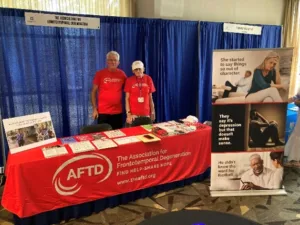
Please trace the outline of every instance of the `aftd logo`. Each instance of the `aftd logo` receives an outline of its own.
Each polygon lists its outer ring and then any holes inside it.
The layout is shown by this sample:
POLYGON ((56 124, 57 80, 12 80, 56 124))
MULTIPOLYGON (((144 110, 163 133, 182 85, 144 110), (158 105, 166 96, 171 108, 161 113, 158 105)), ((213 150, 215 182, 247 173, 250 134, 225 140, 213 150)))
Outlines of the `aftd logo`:
POLYGON ((101 174, 103 171, 103 166, 99 164, 95 164, 97 165, 93 165, 84 167, 80 167, 76 169, 70 169, 68 175, 67 180, 69 181, 71 178, 78 179, 80 178, 82 174, 87 174, 89 176, 95 176, 101 174))
POLYGON ((53 177, 52 182, 58 194, 65 196, 72 195, 76 193, 81 189, 82 185, 83 184, 79 185, 80 178, 84 176, 91 177, 98 177, 101 179, 97 183, 103 182, 111 175, 112 169, 112 163, 107 157, 103 155, 98 153, 83 155, 76 156, 68 160, 61 165, 56 171, 53 177), (81 161, 85 161, 89 160, 94 163, 87 166, 75 167, 75 162, 81 161), (67 172, 67 175, 65 181, 72 182, 72 185, 63 185, 61 181, 61 174, 67 172))
POLYGON ((107 83, 117 83, 122 82, 122 80, 118 78, 111 78, 107 77, 109 78, 104 78, 103 82, 106 84, 107 83))

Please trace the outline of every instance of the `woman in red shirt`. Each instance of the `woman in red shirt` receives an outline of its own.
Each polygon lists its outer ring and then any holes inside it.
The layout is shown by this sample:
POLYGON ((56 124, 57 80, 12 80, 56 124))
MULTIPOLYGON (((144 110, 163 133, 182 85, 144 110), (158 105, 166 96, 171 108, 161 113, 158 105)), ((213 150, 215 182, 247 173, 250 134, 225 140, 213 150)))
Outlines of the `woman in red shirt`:
POLYGON ((152 93, 156 91, 151 77, 144 73, 144 66, 143 62, 139 61, 134 61, 132 64, 132 69, 134 76, 129 77, 126 81, 124 90, 126 93, 126 110, 127 116, 126 120, 127 126, 130 126, 135 119, 139 117, 150 117, 153 122, 155 119, 155 110, 152 95, 152 93))

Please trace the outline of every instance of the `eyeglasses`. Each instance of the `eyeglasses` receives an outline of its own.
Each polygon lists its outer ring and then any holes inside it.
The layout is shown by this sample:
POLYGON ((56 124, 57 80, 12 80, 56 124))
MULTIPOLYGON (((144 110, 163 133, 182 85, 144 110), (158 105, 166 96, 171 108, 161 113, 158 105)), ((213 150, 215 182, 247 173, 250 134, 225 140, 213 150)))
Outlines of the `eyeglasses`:
POLYGON ((138 71, 143 69, 141 68, 137 68, 132 71, 138 71))
POLYGON ((118 60, 116 59, 107 59, 107 61, 114 62, 118 62, 118 60))

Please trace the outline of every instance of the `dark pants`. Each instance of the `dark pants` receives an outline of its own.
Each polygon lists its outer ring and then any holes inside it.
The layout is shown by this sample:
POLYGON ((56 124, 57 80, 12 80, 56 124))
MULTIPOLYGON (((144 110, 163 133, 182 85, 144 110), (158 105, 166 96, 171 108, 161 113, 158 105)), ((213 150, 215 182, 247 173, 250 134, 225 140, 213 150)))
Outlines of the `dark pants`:
POLYGON ((266 127, 262 133, 262 137, 264 142, 267 143, 268 139, 271 138, 272 142, 274 142, 276 145, 279 141, 279 138, 278 129, 276 125, 272 124, 267 127, 266 127))
MULTIPOLYGON (((272 124, 269 125, 269 126, 264 129, 261 133, 256 132, 256 134, 251 134, 254 136, 250 138, 253 140, 253 141, 255 145, 260 146, 265 146, 269 139, 270 137, 273 143, 274 141, 275 145, 282 145, 282 144, 279 138, 278 129, 276 125, 272 124)), ((251 129, 251 126, 250 127, 251 129)))
POLYGON ((134 120, 133 120, 131 124, 130 124, 126 122, 125 124, 125 128, 133 127, 138 126, 149 124, 152 124, 152 120, 151 122, 150 117, 144 116, 139 116, 134 120))
POLYGON ((225 90, 223 94, 223 98, 225 98, 229 97, 229 93, 232 92, 236 92, 237 91, 237 87, 231 84, 231 82, 227 81, 225 82, 225 86, 231 87, 231 90, 225 90))
POLYGON ((123 127, 123 121, 122 114, 112 114, 114 115, 106 114, 99 114, 98 117, 98 124, 106 123, 111 125, 113 129, 119 129, 123 127))
POLYGON ((25 142, 23 139, 21 140, 19 140, 18 143, 19 147, 24 146, 25 142))

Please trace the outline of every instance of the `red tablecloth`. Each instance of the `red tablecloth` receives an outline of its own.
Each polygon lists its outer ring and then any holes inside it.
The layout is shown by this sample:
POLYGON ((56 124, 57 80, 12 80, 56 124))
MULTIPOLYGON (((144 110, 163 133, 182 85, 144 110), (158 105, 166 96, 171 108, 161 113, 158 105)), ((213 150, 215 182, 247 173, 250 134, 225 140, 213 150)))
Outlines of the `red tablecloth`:
MULTIPOLYGON (((2 204, 4 208, 22 218, 32 216, 44 212, 72 205, 78 204, 133 191, 188 178, 201 174, 210 166, 211 140, 211 127, 204 128, 187 134, 162 138, 161 142, 145 143, 141 142, 124 145, 109 149, 99 150, 77 154, 73 154, 68 145, 67 148, 69 154, 47 159, 45 159, 40 147, 8 156, 7 168, 6 172, 7 178, 2 200, 2 204)), ((137 135, 147 133, 143 128, 138 127, 121 130, 127 135, 137 135)))

